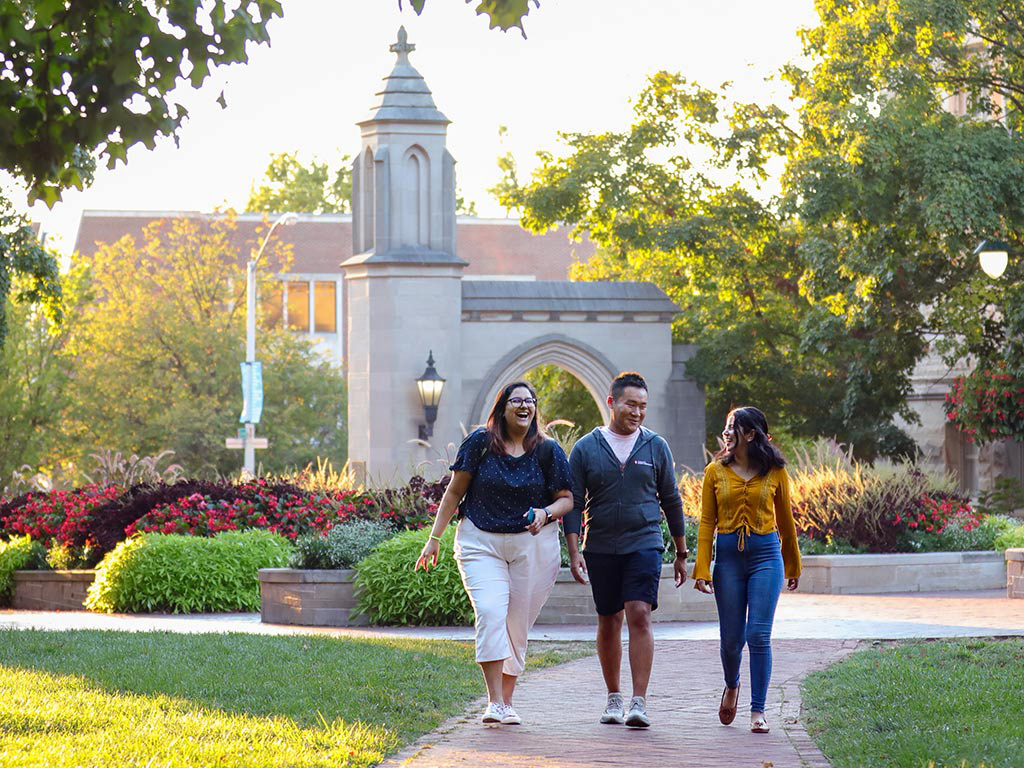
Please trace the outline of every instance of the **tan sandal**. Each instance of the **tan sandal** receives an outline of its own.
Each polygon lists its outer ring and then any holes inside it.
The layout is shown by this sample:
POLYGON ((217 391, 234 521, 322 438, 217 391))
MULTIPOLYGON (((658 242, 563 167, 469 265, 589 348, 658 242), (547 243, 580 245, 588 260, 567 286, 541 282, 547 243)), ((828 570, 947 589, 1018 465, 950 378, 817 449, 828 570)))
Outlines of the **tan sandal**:
POLYGON ((751 717, 751 733, 768 733, 770 730, 768 723, 763 713, 751 717))
POLYGON ((722 724, 727 725, 731 724, 735 718, 737 712, 739 697, 739 684, 734 690, 727 687, 723 692, 719 710, 719 717, 722 724), (726 697, 731 691, 735 691, 735 698, 731 707, 726 706, 726 697))

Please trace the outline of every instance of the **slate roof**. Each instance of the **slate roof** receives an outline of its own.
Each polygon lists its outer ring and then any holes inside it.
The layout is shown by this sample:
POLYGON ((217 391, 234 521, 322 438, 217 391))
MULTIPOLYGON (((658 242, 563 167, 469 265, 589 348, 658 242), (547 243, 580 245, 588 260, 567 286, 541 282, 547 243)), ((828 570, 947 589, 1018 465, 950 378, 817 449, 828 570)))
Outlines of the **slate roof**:
MULTIPOLYGON (((495 275, 532 276, 539 280, 566 280, 571 263, 588 260, 595 250, 591 242, 573 243, 568 239, 568 227, 542 235, 534 235, 522 229, 516 220, 458 217, 456 225, 456 254, 469 263, 463 273, 468 277, 495 275)), ((274 236, 293 246, 292 273, 341 274, 340 264, 352 256, 351 214, 303 214, 293 225, 278 228, 274 236)), ((142 243, 144 227, 163 221, 180 218, 203 219, 212 216, 195 211, 112 211, 86 210, 82 216, 74 248, 86 256, 94 255, 100 243, 114 243, 125 235, 131 235, 138 243, 142 243)), ((239 262, 245 261, 273 218, 257 214, 238 214, 238 233, 236 239, 239 262)))

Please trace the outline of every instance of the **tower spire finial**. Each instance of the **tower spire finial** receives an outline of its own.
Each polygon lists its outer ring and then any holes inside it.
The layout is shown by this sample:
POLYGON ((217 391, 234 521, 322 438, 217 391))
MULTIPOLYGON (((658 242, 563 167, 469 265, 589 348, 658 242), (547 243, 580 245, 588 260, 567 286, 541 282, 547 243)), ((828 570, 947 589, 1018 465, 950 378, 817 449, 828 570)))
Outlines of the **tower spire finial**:
POLYGON ((391 45, 389 50, 396 53, 400 63, 408 63, 408 54, 416 48, 415 44, 408 43, 408 36, 404 25, 399 28, 397 36, 397 42, 391 45))

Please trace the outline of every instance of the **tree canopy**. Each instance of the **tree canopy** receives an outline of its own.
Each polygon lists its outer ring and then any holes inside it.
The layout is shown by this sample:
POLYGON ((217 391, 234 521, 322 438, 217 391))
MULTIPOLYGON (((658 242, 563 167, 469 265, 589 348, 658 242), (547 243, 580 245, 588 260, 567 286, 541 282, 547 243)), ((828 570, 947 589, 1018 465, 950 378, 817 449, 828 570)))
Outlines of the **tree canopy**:
MULTIPOLYGON (((477 15, 487 15, 490 21, 490 28, 499 28, 504 32, 514 27, 519 28, 525 37, 523 21, 530 11, 530 0, 465 0, 466 4, 478 3, 475 7, 477 15)), ((421 14, 426 4, 426 0, 408 0, 411 6, 417 14, 421 14)), ((539 8, 539 0, 532 0, 533 4, 539 8)), ((403 0, 398 0, 400 8, 403 0)))
POLYGON ((252 187, 245 210, 252 212, 275 213, 287 212, 306 213, 348 213, 351 209, 352 179, 349 155, 342 156, 337 170, 331 170, 327 163, 313 158, 307 167, 299 160, 297 152, 272 154, 261 185, 252 187))
POLYGON ((623 133, 562 134, 567 153, 538 152, 540 167, 529 182, 520 184, 508 157, 501 160, 506 177, 497 190, 503 203, 522 212, 524 227, 540 232, 563 220, 586 232, 600 246, 597 257, 573 271, 577 279, 643 279, 659 284, 681 306, 675 337, 702 347, 687 369, 707 388, 711 429, 730 404, 757 403, 797 434, 827 434, 852 443, 860 456, 905 453, 913 448, 894 420, 917 418, 907 403, 914 365, 932 349, 952 361, 1010 359, 1023 297, 1021 259, 995 284, 981 273, 971 252, 980 239, 997 236, 1018 248, 1024 219, 1024 145, 1018 131, 1024 43, 1019 3, 905 0, 824 0, 817 4, 821 23, 803 33, 809 68, 786 67, 797 110, 792 115, 777 105, 731 104, 724 89, 707 90, 669 73, 656 74, 635 103, 633 126, 623 133), (759 189, 775 157, 785 162, 781 194, 772 198, 759 189))
MULTIPOLYGON (((235 435, 242 403, 239 364, 244 357, 245 269, 237 254, 256 243, 242 243, 231 215, 159 222, 147 228, 139 243, 130 236, 100 248, 91 259, 75 258, 76 265, 87 272, 94 299, 77 314, 66 352, 74 360, 73 401, 67 421, 68 454, 86 454, 102 449, 152 456, 167 448, 175 451, 175 461, 195 472, 215 470, 226 475, 239 467, 241 455, 224 447, 224 438, 235 435)), ((269 472, 304 466, 320 455, 342 464, 347 450, 345 381, 342 372, 321 359, 308 341, 282 328, 264 328, 257 336, 257 353, 264 366, 265 409, 260 429, 271 445, 257 457, 269 472)), ((288 254, 275 238, 267 252, 270 262, 279 264, 288 254)))

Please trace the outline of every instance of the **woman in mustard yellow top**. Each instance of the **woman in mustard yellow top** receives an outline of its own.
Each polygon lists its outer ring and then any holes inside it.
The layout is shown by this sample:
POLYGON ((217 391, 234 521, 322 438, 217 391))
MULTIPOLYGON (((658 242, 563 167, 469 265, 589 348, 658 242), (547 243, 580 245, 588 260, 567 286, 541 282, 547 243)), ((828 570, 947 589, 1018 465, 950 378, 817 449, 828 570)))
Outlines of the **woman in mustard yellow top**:
POLYGON ((726 685, 718 712, 723 725, 733 722, 738 704, 742 652, 745 644, 749 647, 751 691, 751 731, 764 734, 770 730, 764 714, 772 663, 770 639, 775 610, 785 577, 790 591, 797 589, 801 566, 790 499, 790 484, 783 457, 771 442, 765 415, 755 407, 741 407, 730 412, 723 435, 725 447, 705 470, 696 562, 693 574, 696 589, 715 596, 720 623, 720 652, 726 685), (717 530, 714 576, 710 573, 712 542, 717 530))

